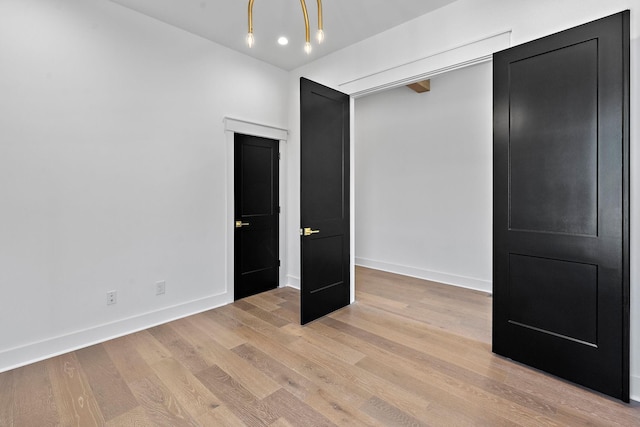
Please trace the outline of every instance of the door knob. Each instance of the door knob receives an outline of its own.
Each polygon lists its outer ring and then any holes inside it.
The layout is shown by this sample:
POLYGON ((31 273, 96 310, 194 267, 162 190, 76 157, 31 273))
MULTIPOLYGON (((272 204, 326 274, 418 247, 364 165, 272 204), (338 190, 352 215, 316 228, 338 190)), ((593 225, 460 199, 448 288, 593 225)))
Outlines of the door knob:
POLYGON ((312 230, 311 228, 307 227, 308 228, 304 228, 303 233, 304 236, 309 236, 313 234, 316 234, 320 232, 320 230, 312 230))
POLYGON ((249 226, 250 224, 251 223, 247 223, 240 221, 236 221, 235 223, 235 227, 238 228, 242 228, 244 226, 249 226))

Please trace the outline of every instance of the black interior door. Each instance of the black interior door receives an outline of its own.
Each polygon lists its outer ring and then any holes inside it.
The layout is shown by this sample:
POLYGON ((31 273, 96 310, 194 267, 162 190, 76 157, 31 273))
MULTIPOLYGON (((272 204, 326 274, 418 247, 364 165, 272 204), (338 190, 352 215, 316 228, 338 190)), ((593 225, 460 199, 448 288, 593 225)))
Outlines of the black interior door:
POLYGON ((278 152, 279 141, 236 133, 234 138, 235 148, 234 154, 235 168, 235 202, 234 277, 234 299, 239 299, 278 287, 279 281, 279 196, 278 192, 279 184, 278 152))
POLYGON ((350 298, 349 239, 349 135, 350 129, 349 96, 306 79, 302 78, 301 83, 301 307, 301 323, 304 324, 349 304, 350 298))
POLYGON ((623 400, 629 401, 629 145, 629 15, 628 11, 494 54, 494 292, 493 351, 500 354, 623 400))

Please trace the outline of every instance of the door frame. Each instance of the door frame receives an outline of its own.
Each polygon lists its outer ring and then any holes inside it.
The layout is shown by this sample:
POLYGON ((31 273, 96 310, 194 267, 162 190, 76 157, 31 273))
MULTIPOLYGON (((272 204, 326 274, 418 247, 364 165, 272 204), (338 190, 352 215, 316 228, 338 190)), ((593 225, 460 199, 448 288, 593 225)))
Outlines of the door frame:
MULTIPOLYGON (((350 114, 352 118, 350 126, 351 149, 350 156, 350 190, 351 194, 350 207, 350 220, 351 258, 350 262, 351 284, 351 303, 355 302, 355 289, 356 285, 355 270, 356 263, 355 256, 356 227, 355 222, 355 200, 356 194, 355 181, 356 157, 355 152, 356 140, 355 129, 357 117, 357 112, 355 108, 355 100, 368 95, 395 88, 426 79, 448 72, 492 61, 494 52, 508 48, 512 46, 511 37, 512 29, 503 31, 485 36, 454 47, 407 63, 403 63, 375 73, 366 75, 337 84, 334 87, 350 96, 350 114)), ((326 83, 316 79, 321 85, 326 83)), ((434 279, 425 277, 428 281, 434 279)))
POLYGON ((279 141, 280 160, 279 165, 279 188, 281 213, 279 219, 279 258, 281 262, 279 274, 279 287, 286 283, 287 262, 286 257, 286 246, 287 238, 286 227, 287 223, 286 218, 286 154, 285 145, 288 139, 288 130, 281 128, 229 117, 225 117, 223 121, 225 130, 227 159, 226 164, 226 178, 227 184, 226 199, 225 232, 227 241, 225 255, 225 292, 233 301, 235 297, 234 281, 235 227, 234 196, 235 184, 235 159, 234 150, 236 133, 266 138, 279 141))

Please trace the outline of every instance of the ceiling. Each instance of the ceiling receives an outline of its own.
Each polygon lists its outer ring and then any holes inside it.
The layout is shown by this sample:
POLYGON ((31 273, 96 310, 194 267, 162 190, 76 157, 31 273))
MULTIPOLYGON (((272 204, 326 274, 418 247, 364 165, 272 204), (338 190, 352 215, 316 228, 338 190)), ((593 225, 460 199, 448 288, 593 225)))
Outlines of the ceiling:
POLYGON ((109 0, 111 1, 258 59, 265 61, 285 70, 291 70, 338 50, 451 3, 456 0, 323 0, 325 42, 319 46, 315 39, 317 24, 317 1, 306 0, 309 12, 313 49, 310 55, 304 53, 305 32, 302 11, 299 0, 255 0, 253 13, 255 44, 250 50, 246 45, 248 0, 109 0), (277 38, 285 35, 290 39, 287 46, 278 45, 277 38))

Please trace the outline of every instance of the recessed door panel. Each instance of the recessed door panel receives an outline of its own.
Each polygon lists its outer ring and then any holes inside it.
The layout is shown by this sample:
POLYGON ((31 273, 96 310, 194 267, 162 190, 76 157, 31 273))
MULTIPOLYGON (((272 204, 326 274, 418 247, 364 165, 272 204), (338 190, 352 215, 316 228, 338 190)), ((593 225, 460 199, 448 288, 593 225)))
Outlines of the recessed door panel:
POLYGON ((530 328, 545 333, 593 346, 597 346, 597 314, 598 288, 597 284, 598 268, 594 265, 570 262, 515 254, 511 254, 509 260, 509 322, 518 326, 530 328))
POLYGON ((241 181, 242 189, 242 209, 243 215, 272 215, 274 208, 274 184, 272 181, 274 174, 274 151, 278 147, 265 147, 254 144, 243 144, 241 148, 244 161, 249 167, 243 169, 241 181))
POLYGON ((245 275, 261 269, 273 268, 274 260, 278 258, 277 250, 277 246, 273 240, 273 232, 271 227, 259 226, 254 219, 254 228, 250 231, 247 227, 241 235, 241 246, 244 248, 243 255, 240 261, 242 274, 245 275))
POLYGON ((306 285, 309 292, 313 294, 320 291, 327 290, 332 287, 341 285, 345 280, 342 264, 344 257, 343 250, 344 246, 343 237, 342 235, 328 237, 316 238, 311 246, 310 244, 310 256, 316 260, 309 268, 306 285))
POLYGON ((322 120, 322 126, 315 135, 305 134, 306 139, 304 143, 305 157, 310 160, 305 163, 302 178, 305 182, 305 192, 313 197, 307 197, 307 221, 311 223, 316 221, 341 220, 344 215, 343 197, 345 180, 343 162, 345 140, 343 136, 343 104, 341 99, 336 99, 315 93, 313 109, 317 109, 316 118, 322 120), (326 141, 335 141, 330 144, 326 141))
POLYGON ((509 64, 510 116, 509 153, 510 159, 510 225, 512 229, 592 235, 597 235, 598 101, 598 40, 590 40, 550 52, 522 59, 509 64))

